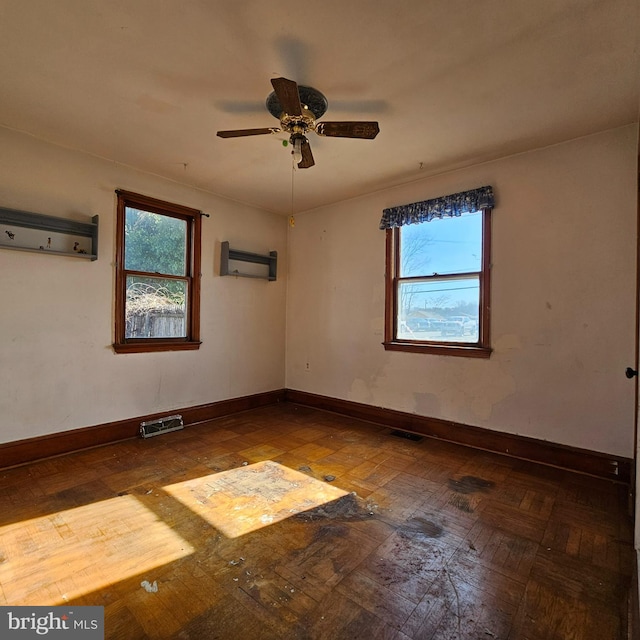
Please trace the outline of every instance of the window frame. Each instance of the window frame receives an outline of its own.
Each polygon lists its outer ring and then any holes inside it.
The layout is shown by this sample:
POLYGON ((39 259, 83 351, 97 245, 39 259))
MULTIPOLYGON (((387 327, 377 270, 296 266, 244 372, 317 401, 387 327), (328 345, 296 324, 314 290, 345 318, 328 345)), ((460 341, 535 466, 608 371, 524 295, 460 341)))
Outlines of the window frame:
POLYGON ((198 350, 200 345, 201 243, 201 211, 143 195, 123 190, 116 190, 117 198, 115 272, 115 336, 113 348, 116 353, 134 353, 185 350, 198 350), (188 301, 187 308, 186 337, 170 338, 126 338, 126 283, 128 275, 147 275, 158 277, 156 273, 125 270, 125 220, 127 207, 183 220, 187 222, 186 239, 187 243, 186 256, 186 275, 175 278, 187 281, 188 301))
POLYGON ((385 229, 385 333, 383 345, 385 350, 480 358, 489 358, 492 351, 490 344, 490 308, 491 262, 491 206, 477 210, 482 213, 482 251, 481 270, 479 276, 479 335, 477 343, 465 343, 450 341, 407 340, 397 337, 398 301, 399 282, 412 279, 400 277, 400 226, 385 229))

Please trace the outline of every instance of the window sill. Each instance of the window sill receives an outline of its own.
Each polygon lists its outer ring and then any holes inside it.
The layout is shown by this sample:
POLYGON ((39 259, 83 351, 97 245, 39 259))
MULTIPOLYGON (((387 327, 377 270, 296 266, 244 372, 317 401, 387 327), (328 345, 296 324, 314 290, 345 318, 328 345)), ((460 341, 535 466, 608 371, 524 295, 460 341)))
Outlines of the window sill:
POLYGON ((112 344, 115 353, 146 353, 170 351, 198 350, 201 344, 199 341, 193 342, 162 341, 144 342, 136 341, 138 342, 129 342, 122 344, 112 344))
POLYGON ((382 343, 386 351, 399 351, 415 353, 425 353, 430 354, 462 357, 485 358, 489 358, 493 349, 489 347, 473 345, 466 346, 459 344, 432 344, 409 342, 390 341, 382 343))

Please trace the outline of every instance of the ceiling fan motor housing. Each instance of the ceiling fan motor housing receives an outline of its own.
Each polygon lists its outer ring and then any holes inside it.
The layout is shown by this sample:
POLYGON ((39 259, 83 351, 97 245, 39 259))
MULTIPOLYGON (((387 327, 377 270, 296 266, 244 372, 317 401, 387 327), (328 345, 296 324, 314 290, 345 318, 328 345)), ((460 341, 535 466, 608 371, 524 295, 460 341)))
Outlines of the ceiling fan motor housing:
POLYGON ((291 134, 304 134, 315 129, 316 124, 314 119, 307 109, 303 105, 303 114, 299 116, 293 116, 286 114, 282 114, 280 122, 283 130, 291 134))
MULTIPOLYGON (((313 119, 318 119, 328 110, 328 102, 325 96, 319 91, 313 88, 302 85, 298 85, 299 96, 301 104, 309 110, 313 115, 313 119)), ((280 120, 284 111, 274 90, 268 96, 266 102, 267 110, 276 118, 280 120)))

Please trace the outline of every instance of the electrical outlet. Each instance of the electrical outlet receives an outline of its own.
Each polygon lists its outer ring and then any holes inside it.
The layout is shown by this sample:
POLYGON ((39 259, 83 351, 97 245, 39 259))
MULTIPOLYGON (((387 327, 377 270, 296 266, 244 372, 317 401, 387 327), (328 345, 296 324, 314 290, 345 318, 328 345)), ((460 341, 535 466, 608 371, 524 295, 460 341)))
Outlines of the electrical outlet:
POLYGON ((306 372, 310 372, 311 369, 309 361, 306 361, 305 364, 305 370, 306 372))

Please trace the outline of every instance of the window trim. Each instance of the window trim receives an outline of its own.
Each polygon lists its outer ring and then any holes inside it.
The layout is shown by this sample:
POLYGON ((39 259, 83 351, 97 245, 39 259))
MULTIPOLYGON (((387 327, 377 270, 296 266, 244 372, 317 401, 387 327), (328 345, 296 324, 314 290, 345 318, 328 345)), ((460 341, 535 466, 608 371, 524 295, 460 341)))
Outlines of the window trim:
POLYGON ((383 345, 385 350, 406 352, 481 358, 489 358, 492 351, 490 344, 490 299, 491 269, 491 206, 480 209, 482 216, 482 262, 479 283, 480 290, 479 329, 479 339, 477 343, 470 344, 408 340, 397 338, 398 285, 400 269, 400 227, 387 228, 385 241, 385 333, 383 345))
POLYGON ((197 350, 200 346, 201 243, 201 211, 184 206, 171 203, 147 196, 123 190, 116 190, 117 200, 115 273, 115 338, 112 346, 116 353, 135 353, 183 350, 197 350), (126 304, 126 279, 129 272, 124 269, 125 237, 125 210, 127 206, 161 215, 179 218, 187 221, 187 270, 186 279, 188 283, 187 338, 126 338, 125 308, 126 304))

